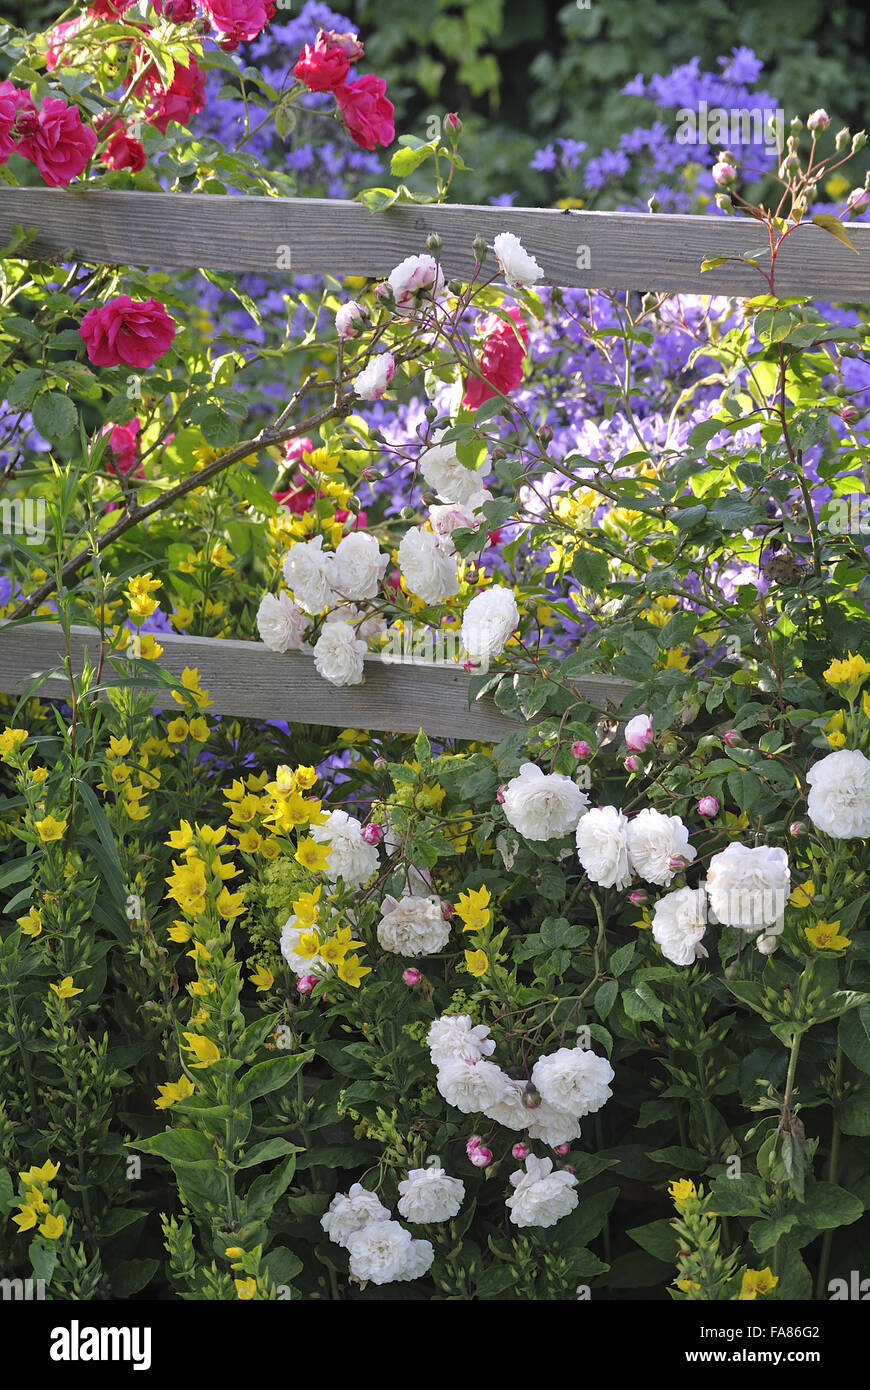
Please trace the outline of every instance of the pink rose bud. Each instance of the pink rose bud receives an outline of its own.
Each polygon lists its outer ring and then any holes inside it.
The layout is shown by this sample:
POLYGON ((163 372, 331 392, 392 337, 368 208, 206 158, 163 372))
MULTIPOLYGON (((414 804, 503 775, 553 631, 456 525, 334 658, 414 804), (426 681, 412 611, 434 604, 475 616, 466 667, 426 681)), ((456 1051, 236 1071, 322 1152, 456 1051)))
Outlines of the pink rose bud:
POLYGON ((670 855, 667 860, 667 866, 670 871, 674 873, 680 872, 685 866, 685 860, 679 855, 670 855))
POLYGON ((530 1147, 522 1142, 517 1142, 511 1149, 512 1156, 520 1162, 524 1162, 531 1152, 530 1147))
POLYGON ((466 1147, 467 1153, 477 1148, 482 1144, 482 1136, 478 1135, 472 1135, 466 1142, 466 1147))
POLYGON ((776 935, 760 936, 757 942, 757 948, 760 953, 766 956, 772 954, 776 949, 778 942, 778 938, 776 935))
POLYGON ((855 422, 859 417, 859 412, 852 406, 846 406, 840 413, 840 417, 847 425, 855 422))
POLYGON ((522 1100, 526 1109, 537 1109, 540 1105, 541 1099, 538 1093, 532 1087, 530 1082, 523 1093, 522 1100))
POLYGON ((394 297, 392 289, 387 281, 381 281, 376 284, 374 288, 374 293, 377 298, 390 303, 394 297))
POLYGON ((560 1155, 564 1155, 570 1151, 570 1143, 563 1143, 553 1146, 554 1152, 560 1155))
POLYGON ((643 764, 641 759, 634 754, 630 754, 624 761, 624 766, 627 771, 631 773, 636 773, 642 770, 643 764))
POLYGON ((486 1147, 481 1144, 468 1152, 468 1158, 473 1165, 479 1167, 487 1167, 492 1161, 492 1152, 486 1147))
POLYGON ((453 112, 449 112, 444 116, 443 126, 446 131, 457 134, 461 132, 463 128, 463 124, 457 113, 453 112))
POLYGON ((789 829, 789 834, 794 838, 798 838, 802 836, 806 833, 807 829, 806 823, 802 821, 797 821, 790 824, 789 829))
POLYGON ((649 715, 641 714, 634 717, 625 725, 625 742, 628 749, 633 752, 644 752, 653 740, 653 720, 649 715))
POLYGON ((553 439, 553 431, 551 427, 547 425, 545 425, 540 428, 538 437, 542 447, 546 449, 553 439))
POLYGON ((713 166, 712 171, 712 177, 715 184, 720 187, 729 187, 736 183, 737 179, 737 170, 732 164, 719 160, 713 166))
POLYGON ((455 912, 454 906, 449 901, 441 899, 441 913, 443 918, 447 920, 451 919, 455 912))
POLYGON ((629 896, 629 900, 634 906, 639 907, 647 903, 649 896, 645 889, 635 889, 629 896))
POLYGON ((498 790, 496 794, 499 804, 503 804, 505 800, 505 789, 504 784, 498 788, 498 790))
POLYGON ((387 766, 387 760, 380 756, 373 759, 373 769, 379 772, 386 770, 387 766))
POLYGON ((561 1165, 562 1170, 567 1172, 574 1176, 575 1173, 575 1168, 571 1165, 561 1165))
POLYGON ((405 984, 409 987, 413 987, 419 984, 422 978, 421 972, 414 967, 406 969, 403 973, 402 978, 405 984))
POLYGON ((318 978, 311 974, 306 974, 299 977, 297 981, 297 992, 304 995, 312 992, 312 991, 319 982, 318 978))
POLYGON ((699 815, 706 817, 712 817, 716 816, 719 810, 719 802, 714 796, 705 796, 699 799, 697 807, 699 815))
POLYGON ((722 734, 723 741, 729 746, 733 746, 741 741, 741 735, 737 730, 729 729, 722 734))
POLYGON ((370 823, 363 828, 362 835, 363 840, 370 845, 375 845, 379 844, 383 836, 383 832, 380 826, 374 823, 370 823))
POLYGON ((589 744, 582 740, 578 740, 572 746, 572 752, 575 757, 579 759, 586 760, 591 756, 592 750, 589 744))
POLYGON ((828 129, 830 125, 830 116, 823 108, 819 108, 808 116, 807 121, 807 126, 810 131, 814 133, 819 131, 828 129))
POLYGON ((476 662, 470 658, 463 661, 463 669, 467 672, 473 672, 476 668, 476 662))
POLYGON ((870 191, 862 188, 856 188, 851 191, 847 199, 846 205, 848 210, 855 213, 864 211, 870 203, 870 191))

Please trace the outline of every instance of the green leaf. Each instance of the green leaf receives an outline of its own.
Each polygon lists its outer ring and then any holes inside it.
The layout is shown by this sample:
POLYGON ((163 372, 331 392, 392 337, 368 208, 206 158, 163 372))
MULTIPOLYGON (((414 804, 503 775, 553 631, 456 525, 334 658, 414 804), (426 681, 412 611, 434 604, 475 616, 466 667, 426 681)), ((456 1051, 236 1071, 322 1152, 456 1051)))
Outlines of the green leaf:
POLYGON ((417 149, 402 148, 395 151, 391 158, 390 173, 397 177, 405 177, 416 169, 428 158, 435 153, 431 145, 424 145, 417 149))
POLYGON ((670 1220, 662 1219, 641 1227, 629 1229, 626 1234, 645 1251, 669 1265, 674 1265, 678 1246, 678 1240, 676 1232, 670 1220))
POLYGON ((760 1254, 774 1248, 782 1236, 787 1235, 800 1220, 798 1213, 793 1211, 775 1218, 755 1221, 749 1227, 748 1232, 749 1238, 755 1248, 760 1254))
POLYGON ((249 1168, 261 1163, 290 1154, 302 1152, 301 1148, 280 1137, 274 1137, 255 1145, 242 1156, 238 1160, 235 1166, 239 1169, 249 1168))
POLYGON ((812 222, 817 225, 843 243, 856 254, 859 254, 851 239, 846 232, 841 222, 835 216, 820 213, 812 216, 812 222))
POLYGON ((715 256, 703 260, 700 267, 702 273, 725 264, 732 258, 723 256, 715 256))
POLYGON ((663 1005, 646 983, 640 982, 631 988, 624 990, 621 997, 623 1006, 628 1017, 636 1021, 654 1021, 661 1025, 663 1021, 663 1005))
POLYGON ((39 1238, 34 1238, 28 1248, 28 1254, 33 1268, 34 1276, 37 1280, 42 1280, 49 1286, 57 1261, 57 1252, 56 1243, 45 1241, 39 1238))
POLYGON ((244 1221, 249 1222, 265 1220, 270 1217, 277 1201, 291 1183, 295 1170, 295 1155, 291 1155, 269 1173, 257 1178, 252 1185, 243 1201, 244 1221))
POLYGON ((853 1011, 846 1013, 841 1019, 839 1026, 839 1043, 846 1055, 860 1071, 870 1076, 870 1005, 864 1005, 853 1011))
POLYGON ((398 191, 384 188, 370 188, 360 191, 356 196, 356 200, 362 203, 369 211, 376 212, 381 211, 391 206, 398 199, 398 191))
POLYGON ((571 573, 578 583, 599 593, 603 591, 608 583, 609 571, 606 557, 600 552, 586 548, 581 548, 576 551, 571 564, 571 573))
POLYGON ((239 1104, 251 1101, 279 1089, 288 1084, 300 1068, 313 1058, 313 1051, 302 1054, 289 1054, 267 1060, 252 1067, 243 1075, 237 1085, 236 1100, 239 1104))
POLYGON ((122 1262, 111 1273, 111 1291, 113 1300, 126 1299, 139 1292, 148 1285, 159 1267, 159 1261, 154 1257, 144 1259, 133 1259, 122 1262))
POLYGON ((70 398, 58 391, 49 391, 39 396, 34 403, 32 413, 34 427, 48 440, 60 440, 71 434, 77 427, 78 418, 76 409, 70 398))
POLYGON ((212 1140, 205 1134, 197 1130, 186 1128, 167 1129, 152 1136, 129 1142, 127 1146, 165 1159, 174 1165, 211 1163, 216 1165, 217 1157, 212 1140))
POLYGON ((616 1000, 619 986, 615 979, 603 981, 594 995, 593 1003, 596 1013, 602 1021, 606 1020, 616 1000))

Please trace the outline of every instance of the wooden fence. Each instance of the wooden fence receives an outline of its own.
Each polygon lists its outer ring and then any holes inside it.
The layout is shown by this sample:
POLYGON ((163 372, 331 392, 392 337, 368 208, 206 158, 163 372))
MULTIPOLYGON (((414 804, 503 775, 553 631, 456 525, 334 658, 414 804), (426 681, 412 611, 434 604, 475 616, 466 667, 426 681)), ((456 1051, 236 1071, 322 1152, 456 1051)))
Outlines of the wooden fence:
MULTIPOLYGON (((384 276, 404 257, 421 252, 430 231, 443 239, 442 264, 448 277, 469 279, 474 265, 472 242, 480 234, 489 244, 500 231, 514 232, 542 267, 546 283, 566 287, 647 290, 744 296, 765 292, 759 271, 739 259, 752 252, 764 264, 765 228, 748 218, 494 208, 489 206, 397 204, 378 214, 350 201, 105 191, 1 188, 0 193, 0 246, 9 242, 16 224, 37 232, 20 256, 174 269, 195 268, 237 272, 384 276), (722 256, 738 258, 701 273, 701 261, 722 256)), ((469 675, 452 663, 393 664, 376 655, 367 659, 365 685, 336 689, 317 676, 309 655, 271 653, 263 644, 161 634, 162 665, 175 676, 186 666, 197 666, 213 700, 212 713, 411 733, 422 727, 435 736, 493 739, 517 727, 486 695, 469 708, 469 675)), ((849 227, 856 252, 811 223, 789 237, 777 259, 776 292, 855 303, 870 303, 870 226, 849 227)), ((55 623, 0 626, 0 691, 21 695, 45 674, 40 692, 61 697, 69 687, 57 670, 62 660, 62 632, 55 623)), ((577 691, 601 709, 618 707, 632 686, 604 676, 575 680, 577 691)), ((96 631, 76 627, 71 650, 75 667, 99 645, 96 631)))

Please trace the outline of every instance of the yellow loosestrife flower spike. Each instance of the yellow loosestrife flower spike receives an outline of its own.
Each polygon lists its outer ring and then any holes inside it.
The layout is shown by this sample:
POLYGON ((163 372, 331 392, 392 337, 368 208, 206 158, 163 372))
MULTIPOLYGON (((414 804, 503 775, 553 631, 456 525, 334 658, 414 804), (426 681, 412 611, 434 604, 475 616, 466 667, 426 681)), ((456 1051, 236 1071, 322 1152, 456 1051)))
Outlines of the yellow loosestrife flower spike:
POLYGON ((183 1032, 187 1047, 197 1060, 189 1063, 192 1068, 205 1068, 220 1060, 220 1052, 216 1044, 205 1036, 191 1032, 183 1032))

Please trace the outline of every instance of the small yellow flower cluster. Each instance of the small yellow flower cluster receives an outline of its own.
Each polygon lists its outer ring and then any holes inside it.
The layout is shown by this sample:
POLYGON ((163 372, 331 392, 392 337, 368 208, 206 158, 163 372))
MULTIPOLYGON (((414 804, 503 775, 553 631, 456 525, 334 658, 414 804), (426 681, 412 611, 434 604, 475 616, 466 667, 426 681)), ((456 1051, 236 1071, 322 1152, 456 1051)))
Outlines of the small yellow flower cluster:
POLYGON ((363 965, 355 952, 364 947, 364 941, 353 939, 351 928, 346 926, 334 928, 334 920, 328 917, 324 923, 318 921, 321 904, 321 885, 311 892, 301 893, 292 906, 299 927, 303 928, 295 952, 304 959, 317 960, 334 969, 338 979, 354 988, 358 988, 363 977, 371 972, 371 968, 363 965))
POLYGON ((172 697, 186 712, 186 716, 178 715, 168 723, 166 734, 167 740, 172 745, 179 745, 189 738, 195 743, 206 743, 210 732, 208 723, 202 714, 195 714, 191 711, 205 709, 213 704, 208 692, 201 688, 198 668, 185 667, 182 673, 183 693, 176 690, 171 691, 172 697))
POLYGON ((223 862, 222 855, 229 852, 233 846, 224 843, 227 827, 214 828, 198 824, 193 828, 187 820, 182 820, 179 829, 171 832, 167 844, 182 851, 183 862, 172 861, 173 873, 166 879, 170 890, 167 896, 175 900, 184 915, 194 921, 205 917, 209 907, 221 920, 231 921, 244 913, 243 894, 230 892, 225 883, 242 872, 234 864, 223 862))
POLYGON ((66 1222, 63 1212, 51 1210, 57 1200, 55 1192, 50 1185, 59 1172, 59 1165, 48 1160, 41 1166, 31 1166, 28 1170, 18 1173, 23 1189, 23 1199, 19 1199, 19 1211, 12 1218, 20 1234, 35 1229, 38 1234, 49 1240, 57 1240, 63 1234, 66 1222))

